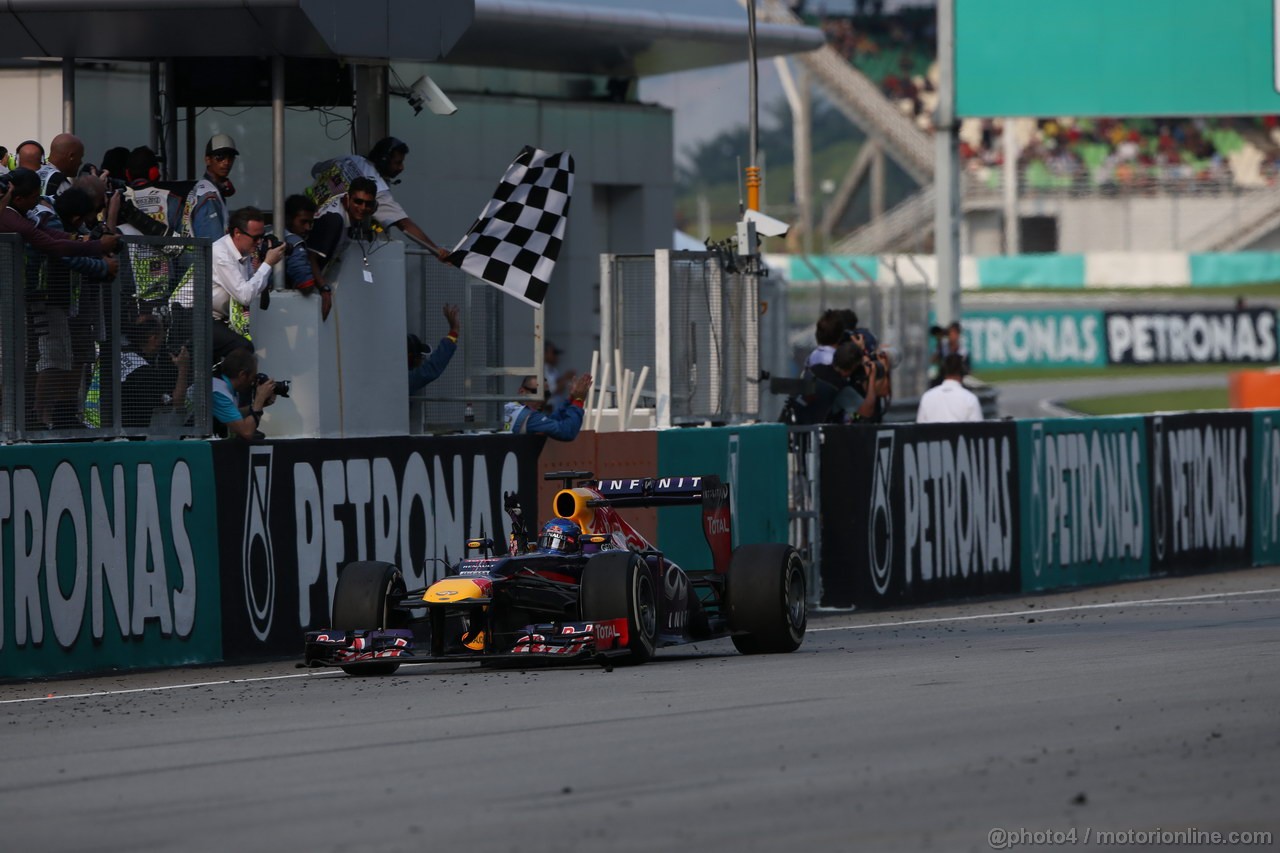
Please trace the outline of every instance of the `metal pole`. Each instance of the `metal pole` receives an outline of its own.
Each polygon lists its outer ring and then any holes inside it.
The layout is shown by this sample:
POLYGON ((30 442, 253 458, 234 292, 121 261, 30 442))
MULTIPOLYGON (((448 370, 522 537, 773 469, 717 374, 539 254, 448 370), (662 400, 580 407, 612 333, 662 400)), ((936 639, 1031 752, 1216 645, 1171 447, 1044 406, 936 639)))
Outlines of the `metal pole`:
POLYGON ((62 131, 66 133, 75 133, 75 57, 62 57, 62 131))
POLYGON ((149 146, 153 152, 160 153, 160 63, 152 60, 149 64, 149 91, 150 95, 149 130, 149 146))
POLYGON ((1014 128, 1014 118, 1005 118, 1003 129, 1003 191, 1005 250, 1005 255, 1015 255, 1020 253, 1018 199, 1018 164, 1019 150, 1014 128))
POLYGON ((935 117, 935 152, 936 156, 935 183, 937 194, 935 217, 935 251, 938 278, 935 310, 939 323, 945 325, 961 318, 959 278, 960 244, 960 205, 958 125, 955 109, 955 0, 937 0, 938 88, 938 105, 935 117))
POLYGON ((175 63, 172 58, 164 61, 164 86, 163 119, 165 130, 164 136, 163 171, 167 180, 175 180, 178 174, 177 165, 178 149, 177 134, 178 130, 176 101, 175 94, 177 88, 176 79, 175 63))
MULTIPOLYGON (((281 54, 272 57, 272 172, 273 230, 275 235, 282 240, 286 224, 284 211, 285 203, 284 173, 285 169, 285 110, 284 106, 285 90, 285 81, 284 58, 281 54)), ((282 290, 285 286, 285 265, 280 263, 275 266, 273 273, 273 289, 282 290)))
POLYGON ((197 137, 196 128, 196 115, 194 107, 188 106, 185 110, 186 138, 186 159, 185 178, 192 181, 197 177, 196 168, 197 137))
POLYGON ((747 200, 748 209, 759 211, 759 168, 757 164, 758 146, 758 78, 756 36, 756 17, 755 0, 747 0, 748 26, 749 101, 749 147, 748 166, 746 170, 747 200))

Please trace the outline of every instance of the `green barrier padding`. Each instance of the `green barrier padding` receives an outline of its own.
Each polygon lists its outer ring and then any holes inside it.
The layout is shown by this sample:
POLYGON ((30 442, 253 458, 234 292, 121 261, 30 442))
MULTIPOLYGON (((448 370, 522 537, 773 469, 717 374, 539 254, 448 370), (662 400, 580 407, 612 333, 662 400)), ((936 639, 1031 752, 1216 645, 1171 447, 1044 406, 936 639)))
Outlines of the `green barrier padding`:
POLYGON ((1071 289, 1083 289, 1085 285, 1085 256, 1081 254, 1028 254, 1024 255, 980 257, 976 259, 978 270, 980 289, 1056 288, 1071 289))
POLYGON ((1253 283, 1260 283, 1280 281, 1280 252, 1239 252, 1233 253, 1190 254, 1191 286, 1196 287, 1219 287, 1253 283))
POLYGON ((878 259, 874 256, 807 255, 808 264, 800 256, 792 255, 789 260, 788 280, 792 283, 818 283, 819 275, 829 283, 838 283, 851 280, 859 284, 865 283, 867 276, 874 280, 878 273, 878 259))
POLYGON ((1253 565, 1280 565, 1280 410, 1260 410, 1253 413, 1253 450, 1256 463, 1253 485, 1253 565))
MULTIPOLYGON (((697 475, 715 474, 731 486, 733 546, 757 542, 784 542, 788 541, 787 476, 787 430, 783 424, 760 424, 739 427, 695 428, 664 430, 658 436, 658 476, 697 475)), ((687 570, 711 569, 711 555, 703 534, 700 507, 675 507, 658 510, 658 546, 673 560, 687 570)))
POLYGON ((965 311, 962 320, 962 334, 974 371, 1017 368, 1104 367, 1107 361, 1103 312, 1094 310, 1058 310, 1054 311, 965 311))
POLYGON ((1137 416, 1127 417, 1018 421, 1019 472, 1023 525, 1021 571, 1022 590, 1026 592, 1124 581, 1150 575, 1149 463, 1144 418, 1137 416))
POLYGON ((221 658, 219 564, 214 483, 210 445, 200 442, 143 442, 115 444, 91 443, 0 448, 0 678, 30 677, 121 668, 160 667, 217 661, 221 658))

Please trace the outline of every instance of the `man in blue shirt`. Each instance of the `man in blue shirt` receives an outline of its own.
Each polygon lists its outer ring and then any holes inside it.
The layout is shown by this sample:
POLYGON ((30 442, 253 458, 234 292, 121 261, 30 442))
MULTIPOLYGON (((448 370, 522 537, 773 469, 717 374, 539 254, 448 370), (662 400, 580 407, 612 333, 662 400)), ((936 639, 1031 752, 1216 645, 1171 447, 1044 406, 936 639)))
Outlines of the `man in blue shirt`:
POLYGON ((580 374, 569 388, 569 401, 558 407, 548 408, 543 399, 537 396, 537 377, 526 376, 519 387, 520 401, 506 404, 504 415, 504 430, 516 434, 544 434, 553 439, 561 441, 572 441, 581 429, 584 413, 584 400, 592 381, 591 374, 580 374))
POLYGON ((228 437, 233 435, 248 441, 254 440, 264 408, 275 402, 275 382, 269 379, 257 383, 251 405, 246 408, 239 407, 237 402, 241 392, 254 385, 257 375, 257 358, 251 350, 241 348, 232 351, 223 358, 221 365, 213 379, 212 409, 216 428, 220 425, 226 428, 228 437))
POLYGON ((408 363, 409 367, 408 384, 409 394, 414 394, 441 375, 456 352, 460 331, 459 322, 459 309, 458 305, 445 304, 442 312, 449 324, 449 331, 434 350, 424 345, 416 335, 409 335, 408 346, 408 363))

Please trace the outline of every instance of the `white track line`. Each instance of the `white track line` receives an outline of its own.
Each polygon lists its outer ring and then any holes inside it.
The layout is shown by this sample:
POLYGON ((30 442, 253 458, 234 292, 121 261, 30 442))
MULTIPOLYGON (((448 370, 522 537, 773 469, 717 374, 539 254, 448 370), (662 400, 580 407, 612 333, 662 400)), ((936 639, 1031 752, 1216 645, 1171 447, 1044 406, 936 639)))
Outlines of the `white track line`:
POLYGON ((1046 608, 921 619, 808 629, 809 633, 822 632, 867 630, 999 618, 1027 616, 1088 610, 1144 606, 1157 606, 1184 603, 1218 603, 1205 600, 1239 596, 1280 593, 1280 588, 1262 589, 1175 597, 1157 598, 1046 608))
MULTIPOLYGON (((1270 588, 1189 596, 1148 599, 991 613, 821 628, 809 628, 810 633, 840 631, 869 630, 931 624, 1059 613, 1086 610, 1199 602, 1212 603, 1207 600, 1241 596, 1280 593, 1280 588, 1270 588)), ((291 673, 284 675, 243 678, 69 694, 55 694, 17 699, 0 700, 0 705, 5 705, 73 699, 96 698, 192 688, 257 683, 312 677, 337 677, 337 672, 326 671, 320 672, 291 673)), ((401 665, 406 668, 430 665, 425 663, 401 665)))

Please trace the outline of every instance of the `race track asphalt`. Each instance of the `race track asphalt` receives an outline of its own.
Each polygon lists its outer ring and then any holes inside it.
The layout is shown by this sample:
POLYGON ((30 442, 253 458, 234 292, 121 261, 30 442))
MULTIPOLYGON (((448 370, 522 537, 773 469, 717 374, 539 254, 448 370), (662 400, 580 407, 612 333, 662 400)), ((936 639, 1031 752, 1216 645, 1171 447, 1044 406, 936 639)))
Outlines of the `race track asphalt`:
POLYGON ((922 609, 817 616, 803 649, 789 656, 742 657, 725 640, 689 648, 639 668, 482 671, 470 666, 413 666, 390 678, 363 679, 301 671, 282 663, 0 685, 0 824, 4 850, 85 851, 677 851, 989 850, 988 831, 1167 831, 1280 831, 1280 569, 1272 568, 922 609))

